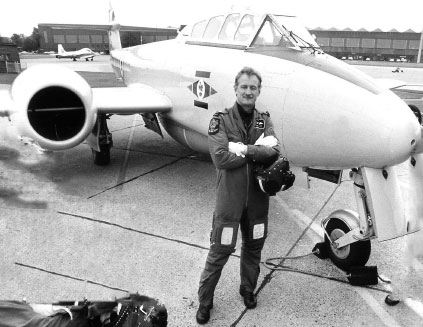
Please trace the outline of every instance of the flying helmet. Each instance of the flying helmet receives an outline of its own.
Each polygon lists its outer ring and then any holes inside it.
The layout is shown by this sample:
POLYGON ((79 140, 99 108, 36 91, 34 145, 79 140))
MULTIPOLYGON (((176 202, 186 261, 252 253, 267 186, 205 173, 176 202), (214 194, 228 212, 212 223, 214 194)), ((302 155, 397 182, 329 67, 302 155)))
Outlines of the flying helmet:
POLYGON ((270 196, 274 196, 277 192, 286 190, 292 186, 295 180, 295 176, 290 170, 289 163, 288 159, 280 155, 279 155, 277 159, 273 161, 270 165, 266 166, 264 164, 256 165, 254 168, 254 173, 257 180, 262 191, 270 195, 270 196))

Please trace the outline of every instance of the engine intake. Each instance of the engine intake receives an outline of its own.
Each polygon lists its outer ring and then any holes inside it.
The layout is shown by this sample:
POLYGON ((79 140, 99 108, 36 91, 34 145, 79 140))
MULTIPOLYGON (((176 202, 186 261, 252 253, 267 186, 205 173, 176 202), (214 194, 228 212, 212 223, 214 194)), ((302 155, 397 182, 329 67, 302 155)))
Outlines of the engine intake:
POLYGON ((17 127, 19 133, 34 140, 43 148, 50 150, 62 150, 70 148, 82 143, 93 129, 96 119, 97 111, 93 106, 92 90, 86 81, 78 74, 68 69, 58 65, 38 65, 26 70, 18 76, 12 86, 11 92, 13 103, 13 109, 10 116, 12 121, 17 127))
POLYGON ((28 120, 34 130, 41 136, 50 140, 57 141, 61 141, 69 139, 76 136, 83 127, 86 117, 84 105, 79 97, 71 91, 62 87, 48 87, 37 92, 30 101, 28 107, 28 120))

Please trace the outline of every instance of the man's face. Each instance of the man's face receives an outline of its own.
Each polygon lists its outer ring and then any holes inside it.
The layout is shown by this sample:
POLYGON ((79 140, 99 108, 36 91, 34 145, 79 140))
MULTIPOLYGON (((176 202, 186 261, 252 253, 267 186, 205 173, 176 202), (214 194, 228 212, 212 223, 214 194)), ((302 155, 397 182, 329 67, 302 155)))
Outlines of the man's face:
POLYGON ((249 76, 245 74, 242 74, 238 81, 238 85, 234 87, 238 104, 240 104, 247 112, 251 112, 255 105, 256 100, 260 93, 259 82, 258 78, 254 75, 249 76))

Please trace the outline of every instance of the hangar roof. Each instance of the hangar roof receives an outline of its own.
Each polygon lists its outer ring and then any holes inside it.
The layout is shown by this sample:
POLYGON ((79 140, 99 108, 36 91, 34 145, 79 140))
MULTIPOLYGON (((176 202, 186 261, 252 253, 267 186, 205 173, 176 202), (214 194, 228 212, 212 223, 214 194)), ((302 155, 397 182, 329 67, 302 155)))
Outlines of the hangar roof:
MULTIPOLYGON (((378 28, 371 31, 366 30, 365 28, 361 28, 357 30, 354 30, 350 28, 339 29, 334 27, 328 28, 317 27, 315 28, 307 28, 308 30, 319 31, 349 31, 353 32, 357 31, 364 32, 385 32, 378 28)), ((401 32, 395 29, 392 29, 389 31, 386 32, 406 33, 419 33, 420 35, 420 32, 413 31, 412 29, 409 29, 405 31, 401 32)))
MULTIPOLYGON (((95 29, 102 30, 108 30, 110 26, 109 24, 96 25, 90 24, 68 24, 46 23, 39 23, 38 25, 40 29, 40 27, 56 29, 86 29, 91 30, 95 29)), ((130 26, 122 25, 120 29, 122 31, 175 31, 179 29, 175 27, 160 28, 152 27, 148 27, 130 26)))

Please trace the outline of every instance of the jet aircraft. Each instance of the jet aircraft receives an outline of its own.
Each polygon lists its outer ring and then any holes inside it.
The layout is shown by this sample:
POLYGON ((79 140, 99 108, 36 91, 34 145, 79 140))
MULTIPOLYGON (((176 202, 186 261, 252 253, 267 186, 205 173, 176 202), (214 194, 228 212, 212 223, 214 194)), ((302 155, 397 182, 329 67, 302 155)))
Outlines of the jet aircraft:
POLYGON ((123 88, 91 88, 81 76, 70 70, 52 65, 38 65, 26 70, 16 78, 10 91, 0 94, 0 115, 9 118, 16 126, 19 133, 34 140, 43 148, 51 150, 66 150, 87 140, 93 152, 95 164, 108 164, 113 138, 107 127, 106 119, 115 114, 141 114, 148 128, 162 135, 162 127, 177 141, 199 152, 208 152, 207 132, 210 120, 215 112, 234 103, 233 87, 235 74, 244 66, 251 66, 261 72, 263 79, 262 91, 256 107, 269 111, 282 146, 282 153, 296 169, 297 181, 308 182, 309 176, 339 183, 342 171, 349 170, 355 192, 357 210, 338 209, 322 221, 325 237, 325 247, 334 263, 343 269, 366 264, 371 252, 371 239, 387 240, 418 230, 417 218, 423 214, 423 156, 421 113, 414 111, 387 87, 349 65, 325 53, 296 17, 277 14, 236 11, 200 20, 195 24, 185 27, 175 39, 126 48, 121 47, 119 28, 111 8, 109 37, 111 62, 116 75, 128 86, 123 88), (396 171, 397 164, 403 164, 410 179, 408 194, 402 194, 396 171))
POLYGON ((84 59, 88 62, 90 58, 93 62, 93 58, 98 54, 88 48, 83 48, 79 50, 73 51, 65 51, 61 43, 58 46, 58 52, 56 56, 56 58, 60 59, 63 58, 70 58, 74 60, 72 61, 76 61, 76 59, 84 59))

